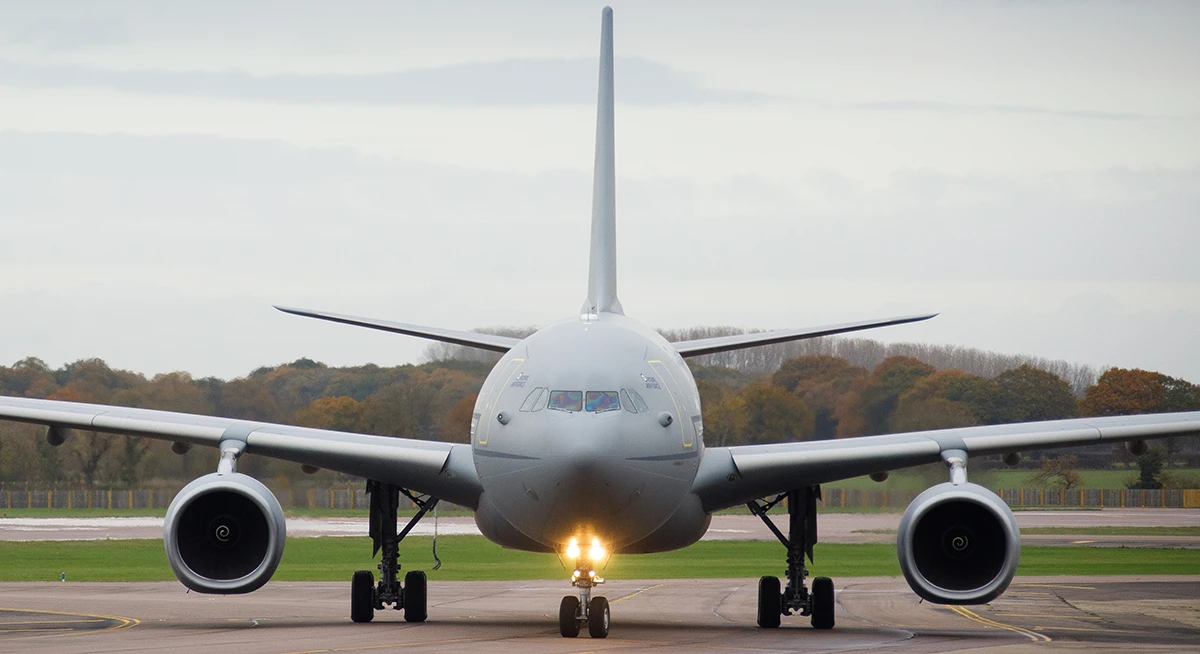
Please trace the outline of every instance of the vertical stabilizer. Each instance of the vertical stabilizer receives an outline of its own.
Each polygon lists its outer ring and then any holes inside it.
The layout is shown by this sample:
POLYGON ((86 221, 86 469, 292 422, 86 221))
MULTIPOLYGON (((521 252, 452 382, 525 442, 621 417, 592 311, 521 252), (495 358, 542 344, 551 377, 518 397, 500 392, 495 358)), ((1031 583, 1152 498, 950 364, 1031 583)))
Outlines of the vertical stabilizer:
POLYGON ((615 167, 615 153, 612 10, 606 6, 602 13, 602 24, 594 178, 588 294, 581 313, 588 315, 604 312, 623 314, 623 310, 617 297, 616 284, 615 167))

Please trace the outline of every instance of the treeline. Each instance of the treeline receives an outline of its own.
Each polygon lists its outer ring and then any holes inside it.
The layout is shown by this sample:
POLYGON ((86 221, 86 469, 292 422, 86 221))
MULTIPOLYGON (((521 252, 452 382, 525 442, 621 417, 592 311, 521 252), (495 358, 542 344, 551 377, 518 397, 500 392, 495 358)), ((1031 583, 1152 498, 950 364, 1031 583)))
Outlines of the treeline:
MULTIPOLYGON (((194 378, 182 371, 147 378, 137 373, 113 369, 100 359, 81 360, 54 370, 34 357, 0 369, 0 394, 6 395, 148 408, 411 438, 467 442, 474 398, 491 366, 483 363, 454 361, 383 368, 375 365, 335 368, 306 359, 274 367, 263 367, 240 379, 194 378)), ((68 485, 128 487, 171 483, 215 470, 216 454, 207 448, 195 448, 183 456, 172 453, 170 443, 77 431, 67 443, 57 448, 47 445, 39 427, 0 421, 0 480, 8 484, 68 485)), ((314 477, 301 476, 297 465, 246 455, 238 467, 256 476, 326 483, 333 480, 333 473, 323 472, 314 477)))
MULTIPOLYGON (((789 358, 766 374, 691 361, 703 402, 706 443, 710 446, 817 439, 1085 416, 1200 410, 1200 387, 1183 380, 1143 370, 1110 369, 1077 394, 1067 378, 1027 363, 987 375, 942 368, 910 356, 889 356, 869 368, 839 355, 815 354, 789 358)), ((453 359, 387 368, 373 365, 335 368, 307 359, 259 369, 240 379, 194 378, 182 371, 150 377, 111 368, 99 359, 82 360, 54 369, 31 357, 0 369, 0 394, 167 410, 401 437, 466 442, 475 398, 490 367, 490 361, 453 359)), ((32 486, 136 487, 172 485, 215 469, 216 452, 196 447, 183 456, 172 453, 170 443, 77 431, 64 446, 50 447, 38 427, 0 421, 0 480, 11 487, 32 486)), ((279 484, 327 484, 338 477, 326 470, 309 477, 294 464, 247 456, 238 464, 241 470, 279 484)))
MULTIPOLYGON (((1100 371, 1091 366, 1025 355, 1013 355, 961 346, 918 343, 885 343, 867 338, 823 337, 702 356, 690 361, 698 365, 730 368, 743 374, 753 376, 768 375, 779 369, 785 361, 798 357, 824 355, 842 358, 855 367, 872 370, 889 357, 902 356, 918 359, 940 370, 957 370, 983 377, 994 377, 1005 371, 1026 365, 1052 373, 1067 382, 1075 396, 1082 396, 1086 388, 1096 383, 1100 371)), ((428 361, 459 360, 494 362, 499 358, 498 354, 472 348, 435 342, 426 348, 425 356, 428 361)), ((766 330, 718 326, 657 330, 670 342, 761 332, 766 330)), ((533 333, 535 328, 492 327, 476 330, 487 333, 522 338, 533 333)))

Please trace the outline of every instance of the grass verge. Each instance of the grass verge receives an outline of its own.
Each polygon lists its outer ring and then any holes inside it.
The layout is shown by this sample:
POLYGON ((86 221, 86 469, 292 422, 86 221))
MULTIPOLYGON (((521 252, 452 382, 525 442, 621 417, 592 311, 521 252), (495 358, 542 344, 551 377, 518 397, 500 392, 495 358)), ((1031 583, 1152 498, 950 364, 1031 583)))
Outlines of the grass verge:
MULTIPOLYGON (((114 517, 165 517, 167 508, 141 509, 73 508, 9 508, 0 510, 0 518, 91 518, 114 517)), ((304 509, 293 508, 284 510, 286 517, 333 518, 366 518, 368 514, 367 509, 357 509, 353 510, 320 508, 304 509)), ((445 517, 473 516, 472 512, 468 510, 439 511, 438 516, 445 517)), ((402 517, 415 515, 416 509, 407 509, 397 512, 402 517)))
POLYGON ((1111 536, 1177 536, 1200 537, 1200 526, 1147 527, 1143 526, 1100 526, 1096 527, 1038 527, 1021 529, 1021 534, 1040 535, 1088 535, 1111 536))
MULTIPOLYGON (((68 581, 173 581, 160 540, 140 540, 47 542, 0 542, 0 581, 57 581, 65 571, 68 581)), ((721 577, 756 578, 764 574, 782 574, 784 551, 777 543, 757 541, 703 541, 680 551, 659 554, 614 556, 602 574, 613 578, 632 579, 721 577)), ((554 555, 506 550, 477 536, 451 536, 438 539, 443 568, 432 572, 431 537, 410 537, 404 541, 401 561, 406 569, 426 569, 431 580, 565 580, 567 574, 554 555)), ((1200 550, 1169 549, 1062 547, 1025 547, 1018 575, 1127 575, 1200 574, 1200 550)), ((377 562, 369 557, 370 544, 366 538, 290 538, 275 581, 347 581, 355 569, 374 569, 377 562)), ((821 544, 816 545, 816 562, 811 567, 811 574, 835 577, 900 575, 894 546, 887 544, 821 544)))

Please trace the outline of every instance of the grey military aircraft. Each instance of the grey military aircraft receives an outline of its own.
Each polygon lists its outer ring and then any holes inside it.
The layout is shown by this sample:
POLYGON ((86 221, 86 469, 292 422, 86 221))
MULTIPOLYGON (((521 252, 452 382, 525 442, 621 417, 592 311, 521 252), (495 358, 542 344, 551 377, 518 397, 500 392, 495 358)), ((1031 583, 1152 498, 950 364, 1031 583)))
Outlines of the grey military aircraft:
POLYGON ((489 539, 508 548, 559 554, 578 593, 563 597, 558 620, 562 636, 575 637, 584 625, 593 638, 609 634, 610 604, 594 592, 609 555, 670 551, 700 540, 716 510, 743 505, 760 518, 786 548, 786 579, 766 575, 758 581, 758 625, 777 628, 783 615, 809 616, 815 629, 834 627, 833 581, 819 576, 808 587, 806 562, 817 539, 816 503, 822 483, 940 461, 948 467, 948 481, 919 494, 903 516, 896 543, 903 574, 917 595, 934 603, 981 604, 1002 594, 1013 577, 1021 548, 1013 514, 995 493, 967 481, 968 457, 1000 454, 1011 462, 1020 451, 1125 440, 1134 452, 1145 450, 1145 439, 1200 434, 1200 412, 1066 420, 807 442, 705 448, 698 387, 684 360, 689 357, 929 319, 926 315, 675 342, 624 315, 616 287, 615 178, 612 11, 603 9, 588 294, 578 314, 519 339, 282 307, 288 313, 489 350, 503 354, 479 392, 466 445, 357 434, 161 411, 20 398, 0 398, 0 418, 46 425, 48 441, 61 445, 71 428, 170 440, 178 453, 197 445, 219 448, 219 469, 186 485, 171 503, 163 526, 169 564, 184 586, 202 593, 227 594, 253 592, 271 579, 285 547, 285 519, 278 501, 262 483, 236 470, 239 455, 251 453, 362 476, 370 493, 370 535, 381 556, 378 582, 370 570, 353 574, 349 612, 354 622, 367 622, 384 607, 402 609, 408 622, 427 619, 425 573, 409 570, 401 583, 398 544, 427 511, 443 500, 473 509, 478 528, 489 539), (398 532, 397 507, 402 493, 420 508, 408 525, 398 532), (788 514, 786 535, 766 515, 781 505, 788 514))

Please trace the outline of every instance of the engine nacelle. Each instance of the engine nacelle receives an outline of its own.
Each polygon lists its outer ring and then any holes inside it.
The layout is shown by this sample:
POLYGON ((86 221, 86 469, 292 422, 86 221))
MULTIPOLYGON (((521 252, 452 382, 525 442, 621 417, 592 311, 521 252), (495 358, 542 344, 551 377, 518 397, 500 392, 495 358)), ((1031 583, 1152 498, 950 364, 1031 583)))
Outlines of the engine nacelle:
POLYGON ((246 475, 237 473, 212 473, 196 479, 181 490, 170 505, 164 523, 164 543, 168 560, 178 579, 190 589, 203 593, 226 594, 248 593, 264 585, 274 573, 283 553, 286 531, 284 514, 276 498, 262 483, 246 475))
POLYGON ((1001 498, 979 485, 944 483, 925 490, 911 503, 900 522, 897 543, 900 566, 911 588, 923 599, 940 604, 980 604, 988 602, 1003 593, 1013 578, 1020 555, 1020 533, 1013 514, 1001 498))

